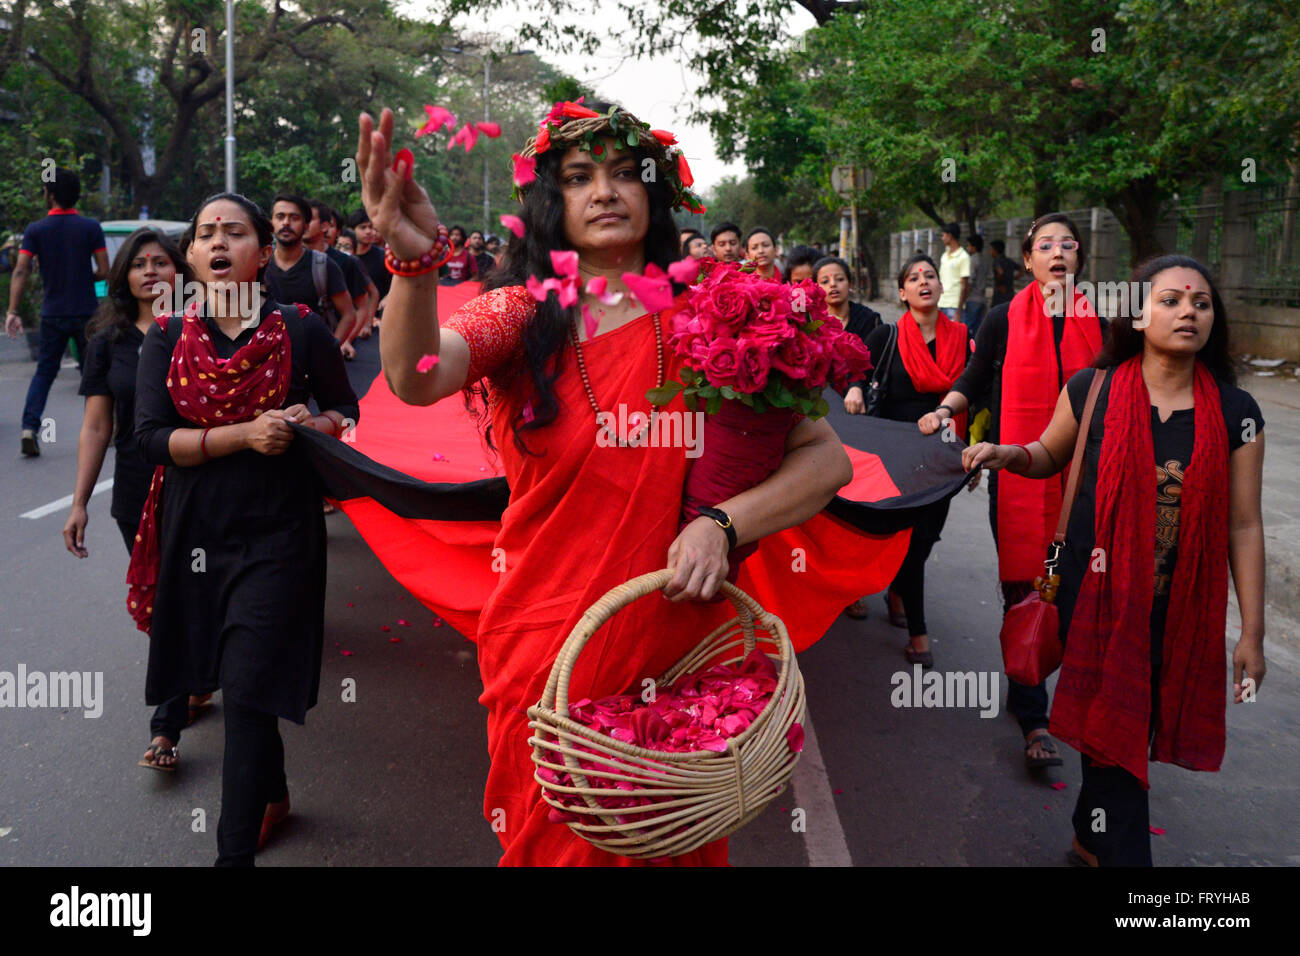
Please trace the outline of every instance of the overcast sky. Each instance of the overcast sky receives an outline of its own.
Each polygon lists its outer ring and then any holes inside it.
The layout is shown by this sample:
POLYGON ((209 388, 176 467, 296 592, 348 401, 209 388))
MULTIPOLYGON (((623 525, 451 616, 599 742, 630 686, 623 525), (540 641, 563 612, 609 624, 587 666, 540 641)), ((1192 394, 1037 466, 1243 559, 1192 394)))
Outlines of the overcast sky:
MULTIPOLYGON (((671 58, 627 60, 619 49, 592 56, 563 54, 537 49, 538 55, 596 91, 602 98, 619 103, 654 128, 668 129, 676 133, 684 149, 696 181, 696 191, 707 192, 726 175, 744 176, 744 163, 723 163, 717 156, 708 127, 684 121, 700 79, 671 58)), ((505 42, 513 38, 522 14, 537 9, 529 4, 509 4, 490 13, 485 20, 481 15, 459 18, 454 25, 468 33, 494 32, 505 42)), ((584 1, 576 13, 567 16, 592 26, 613 25, 618 19, 616 4, 601 4, 593 19, 584 1)), ((816 25, 812 16, 805 9, 793 5, 790 28, 797 34, 816 25)), ((411 15, 420 15, 418 4, 405 4, 411 15)))

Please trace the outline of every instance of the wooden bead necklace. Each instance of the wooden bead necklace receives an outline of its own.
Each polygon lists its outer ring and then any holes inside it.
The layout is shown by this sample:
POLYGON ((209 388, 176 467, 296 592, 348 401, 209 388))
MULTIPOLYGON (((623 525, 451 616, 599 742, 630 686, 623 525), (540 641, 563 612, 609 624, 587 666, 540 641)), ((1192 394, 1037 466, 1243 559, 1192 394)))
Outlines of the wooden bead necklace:
MULTIPOLYGON (((602 413, 591 386, 578 336, 576 320, 570 326, 571 336, 575 351, 580 376, 590 403, 595 412, 598 416, 602 413)), ((665 383, 664 370, 664 356, 662 333, 659 313, 653 313, 652 318, 655 332, 657 367, 657 380, 656 387, 661 388, 665 383)), ((652 403, 652 410, 661 406, 652 403)))

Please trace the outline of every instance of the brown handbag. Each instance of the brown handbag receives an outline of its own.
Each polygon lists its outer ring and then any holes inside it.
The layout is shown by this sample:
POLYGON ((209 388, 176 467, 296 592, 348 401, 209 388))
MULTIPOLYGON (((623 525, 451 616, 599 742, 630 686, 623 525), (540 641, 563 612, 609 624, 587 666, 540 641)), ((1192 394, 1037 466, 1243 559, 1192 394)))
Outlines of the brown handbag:
POLYGON ((1079 428, 1057 528, 1044 563, 1044 574, 1034 580, 1034 590, 1024 599, 1009 609, 1004 616, 1000 637, 1006 676, 1015 682, 1031 686, 1040 684, 1060 666, 1064 650, 1060 635, 1059 610, 1054 601, 1061 581, 1057 569, 1071 510, 1076 499, 1083 466, 1083 455, 1098 395, 1106 375, 1106 370, 1097 370, 1091 382, 1079 428))

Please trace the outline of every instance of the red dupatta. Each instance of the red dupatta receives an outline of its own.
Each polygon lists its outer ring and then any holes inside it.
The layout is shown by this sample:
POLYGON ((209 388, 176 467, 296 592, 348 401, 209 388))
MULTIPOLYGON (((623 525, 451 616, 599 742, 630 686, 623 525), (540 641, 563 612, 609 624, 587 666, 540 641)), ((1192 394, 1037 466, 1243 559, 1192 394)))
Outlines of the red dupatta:
MULTIPOLYGON (((1086 571, 1072 619, 1051 715, 1051 733, 1103 764, 1121 766, 1148 787, 1148 747, 1151 712, 1150 622, 1154 585, 1157 484, 1149 398, 1138 355, 1121 364, 1113 374, 1104 426, 1095 497, 1095 546, 1106 557, 1105 571, 1086 571)), ((1194 380, 1194 444, 1180 493, 1179 542, 1163 641, 1156 731, 1149 758, 1197 770, 1218 771, 1225 748, 1225 632, 1228 576, 1229 452, 1219 390, 1211 372, 1198 360, 1194 380)))
MULTIPOLYGON (((999 440, 1005 444, 1027 444, 1039 439, 1052 417, 1059 395, 1053 321, 1047 314, 1039 283, 1032 282, 1012 299, 1008 313, 1007 346, 1001 381, 999 440)), ((997 530, 1000 581, 1029 581, 1041 573, 1047 546, 1053 537, 1062 501, 1065 473, 1055 479, 1035 480, 1003 470, 997 477, 997 530)), ((1102 345, 1100 323, 1087 298, 1076 290, 1073 307, 1068 309, 1060 348, 1062 381, 1067 381, 1076 372, 1090 366, 1102 345)))
MULTIPOLYGON (((950 319, 941 312, 936 314, 935 338, 936 347, 935 356, 931 354, 916 320, 908 310, 898 322, 898 350, 916 392, 946 394, 964 371, 969 351, 969 335, 965 325, 950 319)), ((952 416, 957 436, 965 440, 967 413, 952 416)))
MULTIPOLYGON (((199 427, 205 428, 244 422, 282 404, 291 379, 291 345, 283 317, 278 309, 266 315, 252 339, 227 360, 219 358, 196 305, 192 305, 183 317, 183 325, 168 368, 166 387, 179 414, 199 427)), ((149 634, 161 558, 160 534, 164 465, 155 468, 128 569, 128 608, 139 629, 149 634)), ((160 316, 158 322, 166 334, 169 316, 160 316)), ((300 316, 310 310, 299 305, 300 316)))

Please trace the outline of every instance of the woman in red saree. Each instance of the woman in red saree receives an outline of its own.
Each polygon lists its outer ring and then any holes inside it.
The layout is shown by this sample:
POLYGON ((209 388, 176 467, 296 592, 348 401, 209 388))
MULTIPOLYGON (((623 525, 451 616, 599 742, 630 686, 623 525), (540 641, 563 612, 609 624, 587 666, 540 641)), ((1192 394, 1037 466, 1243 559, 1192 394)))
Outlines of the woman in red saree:
MULTIPOLYGON (((702 516, 678 532, 686 472, 691 462, 680 447, 602 446, 597 412, 649 415, 647 390, 675 376, 678 361, 664 345, 673 307, 648 313, 627 294, 622 276, 679 258, 673 203, 699 204, 684 188, 670 134, 654 134, 622 109, 601 116, 583 105, 558 103, 523 154, 536 157, 535 179, 522 188, 524 236, 513 240, 484 292, 438 328, 433 264, 442 252, 437 216, 405 157, 391 158, 393 115, 385 109, 377 127, 363 114, 357 157, 366 207, 397 259, 381 343, 384 373, 392 392, 410 404, 429 405, 484 380, 489 439, 499 448, 511 492, 494 552, 501 580, 483 607, 476 635, 492 758, 483 809, 504 846, 503 865, 619 865, 633 862, 596 849, 561 824, 552 823, 533 777, 525 709, 538 700, 558 650, 581 614, 605 591, 637 575, 666 566, 675 572, 662 597, 646 598, 614 616, 586 646, 572 677, 572 694, 613 694, 665 669, 731 614, 729 603, 709 604, 728 572, 729 537, 718 522, 702 516), (525 286, 541 279, 552 285, 540 301, 525 286), (638 147, 625 147, 629 129, 640 133, 638 147), (607 136, 611 119, 619 124, 619 139, 607 136), (590 318, 579 322, 579 303, 590 318)), ((794 527, 817 515, 853 474, 845 451, 827 422, 803 420, 792 429, 781 468, 762 484, 716 505, 730 516, 739 545, 794 527)), ((725 839, 665 862, 674 865, 725 865, 725 839)), ((856 583, 830 583, 828 624, 856 583)), ((663 411, 685 414, 680 394, 663 411)))
POLYGON ((1090 422, 1080 421, 1094 369, 1075 374, 1060 395, 1053 418, 1039 439, 1029 444, 977 444, 963 451, 964 464, 1015 471, 1031 480, 1053 477, 1071 457, 1080 427, 1088 429, 1080 483, 1062 551, 1058 602, 1065 649, 1050 729, 1081 752, 1082 783, 1075 811, 1071 862, 1081 865, 1152 866, 1147 792, 1149 759, 1204 771, 1218 771, 1225 751, 1224 641, 1229 568, 1235 583, 1241 614, 1241 636, 1232 655, 1235 701, 1250 700, 1264 677, 1264 540, 1260 503, 1264 449, 1263 420, 1254 398, 1234 385, 1223 302, 1204 265, 1176 254, 1147 261, 1131 280, 1147 300, 1139 321, 1121 315, 1097 364, 1107 372, 1090 422))

